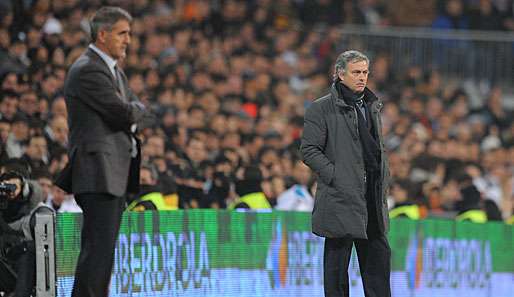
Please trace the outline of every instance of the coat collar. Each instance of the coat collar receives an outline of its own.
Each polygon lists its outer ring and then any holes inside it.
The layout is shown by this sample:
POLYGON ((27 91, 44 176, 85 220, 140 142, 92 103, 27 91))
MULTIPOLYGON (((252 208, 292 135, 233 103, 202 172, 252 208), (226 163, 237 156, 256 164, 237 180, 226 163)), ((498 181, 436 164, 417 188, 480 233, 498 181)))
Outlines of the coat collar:
MULTIPOLYGON (((364 91, 364 101, 368 104, 370 104, 371 110, 374 112, 378 112, 382 109, 383 105, 382 101, 368 88, 366 87, 364 91)), ((347 109, 353 108, 353 106, 347 104, 344 99, 340 96, 339 92, 338 92, 335 84, 339 82, 335 82, 331 85, 330 92, 334 101, 337 106, 347 109)))
POLYGON ((93 43, 92 43, 90 44, 89 44, 88 48, 96 53, 103 61, 108 67, 113 76, 117 76, 115 74, 115 67, 117 63, 117 60, 114 59, 106 53, 104 52, 100 49, 93 43))
MULTIPOLYGON (((91 48, 89 46, 86 50, 85 55, 96 62, 103 67, 106 71, 112 75, 113 73, 109 67, 99 54, 91 48)), ((114 80, 114 75, 113 78, 114 80)))

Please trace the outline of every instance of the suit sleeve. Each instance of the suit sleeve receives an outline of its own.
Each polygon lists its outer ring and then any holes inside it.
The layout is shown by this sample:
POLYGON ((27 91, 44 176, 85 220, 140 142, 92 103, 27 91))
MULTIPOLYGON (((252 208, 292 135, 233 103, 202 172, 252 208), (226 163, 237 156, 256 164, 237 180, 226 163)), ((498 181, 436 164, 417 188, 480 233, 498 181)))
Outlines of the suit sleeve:
MULTIPOLYGON (((158 122, 157 118, 150 110, 145 108, 143 112, 139 115, 136 122, 135 122, 137 129, 137 131, 140 131, 145 128, 150 128, 155 126, 158 122)), ((127 91, 128 96, 128 100, 131 102, 140 102, 139 98, 129 89, 127 91)), ((137 103, 140 104, 142 103, 137 103)))
POLYGON ((98 69, 89 68, 82 70, 79 81, 80 96, 77 97, 85 104, 100 114, 107 124, 116 130, 121 130, 128 131, 131 125, 137 122, 143 116, 145 109, 143 105, 138 101, 124 101, 121 96, 110 82, 111 78, 105 72, 98 69))
POLYGON ((322 111, 319 104, 313 103, 307 110, 304 119, 304 128, 301 143, 301 152, 304 163, 312 169, 320 178, 327 185, 331 184, 334 175, 335 165, 329 160, 325 154, 325 146, 327 135, 327 129, 326 120, 324 119, 322 111))

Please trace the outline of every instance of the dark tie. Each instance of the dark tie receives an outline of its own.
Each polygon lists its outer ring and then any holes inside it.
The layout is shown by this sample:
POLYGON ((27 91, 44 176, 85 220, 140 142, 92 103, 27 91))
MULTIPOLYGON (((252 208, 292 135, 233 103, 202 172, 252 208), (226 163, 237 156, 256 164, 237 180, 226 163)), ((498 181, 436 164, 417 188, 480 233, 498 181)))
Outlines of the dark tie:
POLYGON ((126 101, 125 91, 124 84, 121 73, 117 65, 115 65, 114 68, 116 85, 122 96, 122 99, 126 101))
POLYGON ((364 104, 364 100, 362 98, 355 100, 355 105, 356 109, 358 109, 360 114, 363 118, 364 121, 367 125, 369 128, 369 124, 367 120, 366 108, 364 104))

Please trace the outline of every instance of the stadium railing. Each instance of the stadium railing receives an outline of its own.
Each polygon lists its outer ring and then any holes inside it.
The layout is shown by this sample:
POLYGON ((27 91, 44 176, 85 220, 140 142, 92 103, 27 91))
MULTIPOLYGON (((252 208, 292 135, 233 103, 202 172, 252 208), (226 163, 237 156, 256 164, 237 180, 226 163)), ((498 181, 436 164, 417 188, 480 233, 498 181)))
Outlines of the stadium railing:
POLYGON ((353 25, 345 25, 339 30, 342 35, 342 47, 360 49, 373 54, 386 53, 391 57, 391 68, 397 73, 401 72, 411 65, 419 65, 423 69, 431 68, 437 70, 445 77, 457 77, 461 79, 467 79, 477 82, 488 81, 504 87, 510 87, 514 78, 514 33, 506 32, 447 30, 442 30, 426 28, 390 27, 383 28, 353 25))

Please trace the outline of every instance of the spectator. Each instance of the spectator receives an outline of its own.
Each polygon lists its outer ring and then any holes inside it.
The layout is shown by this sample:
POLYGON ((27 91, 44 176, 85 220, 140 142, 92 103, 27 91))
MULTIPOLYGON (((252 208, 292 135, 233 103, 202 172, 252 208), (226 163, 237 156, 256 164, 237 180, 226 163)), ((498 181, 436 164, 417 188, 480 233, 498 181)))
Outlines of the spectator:
POLYGON ((501 16, 499 12, 493 4, 491 0, 479 0, 478 7, 473 8, 470 13, 470 29, 478 30, 497 31, 502 29, 502 20, 501 16))
POLYGON ((0 143, 3 148, 7 142, 7 140, 10 133, 11 125, 10 121, 9 121, 5 119, 0 119, 0 143))
POLYGON ((192 208, 205 207, 206 202, 204 193, 205 171, 207 168, 207 153, 205 147, 205 143, 197 139, 193 138, 188 141, 185 157, 180 160, 181 164, 177 176, 178 194, 181 207, 186 208, 192 208))
POLYGON ((284 192, 279 195, 277 199, 277 204, 275 208, 279 210, 300 211, 305 211, 312 212, 314 204, 314 199, 309 190, 309 187, 312 181, 312 174, 310 170, 301 160, 297 160, 293 169, 293 177, 295 184, 284 192))
POLYGON ((210 181, 210 188, 208 188, 207 198, 210 208, 221 208, 223 209, 227 207, 227 201, 231 198, 232 194, 232 188, 234 181, 234 169, 229 159, 221 154, 215 159, 213 167, 212 174, 210 181))
POLYGON ((50 111, 52 116, 62 116, 65 118, 67 118, 67 111, 64 98, 63 96, 59 96, 55 98, 51 104, 51 109, 50 111))
POLYGON ((469 22, 468 18, 464 13, 464 5, 462 0, 450 0, 443 2, 445 3, 443 12, 439 13, 435 19, 432 24, 432 28, 439 29, 460 29, 460 30, 469 28, 469 22))
POLYGON ((30 119, 36 118, 39 117, 39 99, 36 93, 37 92, 31 91, 29 90, 21 95, 18 108, 21 113, 22 113, 30 119))
POLYGON ((13 91, 7 90, 6 89, 3 93, 3 97, 1 102, 0 105, 0 110, 1 118, 8 121, 12 121, 14 118, 18 110, 18 106, 19 102, 18 94, 13 91))
POLYGON ((37 170, 46 169, 49 163, 49 158, 48 151, 47 142, 45 137, 41 135, 36 135, 29 138, 28 145, 24 153, 21 158, 23 160, 29 164, 32 170, 37 170))
POLYGON ((65 117, 61 115, 55 115, 50 121, 49 125, 46 126, 44 130, 46 139, 47 139, 49 152, 52 157, 56 155, 58 150, 66 149, 68 142, 68 125, 67 121, 65 117))
POLYGON ((171 210, 179 208, 177 204, 172 205, 168 204, 163 195, 159 183, 159 175, 156 168, 151 165, 142 165, 140 172, 140 193, 138 194, 129 201, 127 209, 130 211, 136 211, 155 210, 159 211, 164 210, 171 210))
POLYGON ((29 137, 29 127, 28 118, 22 114, 17 114, 13 119, 11 127, 11 131, 7 139, 6 147, 6 151, 9 158, 19 158, 24 154, 29 137))
POLYGON ((421 218, 420 208, 411 197, 412 197, 410 186, 405 182, 397 181, 392 183, 390 191, 393 201, 393 205, 389 213, 390 218, 405 217, 410 219, 417 220, 421 218))
POLYGON ((482 210, 480 194, 474 185, 463 185, 460 190, 461 196, 461 200, 457 204, 458 216, 455 218, 459 221, 469 221, 477 223, 484 223, 487 221, 487 217, 486 213, 482 210))
POLYGON ((238 198, 228 207, 231 209, 243 208, 244 209, 271 209, 271 205, 262 191, 261 185, 263 178, 261 170, 255 166, 249 166, 240 169, 235 184, 235 190, 238 196, 238 198))
POLYGON ((53 180, 51 175, 48 171, 43 169, 38 169, 40 170, 33 170, 32 174, 34 181, 35 179, 41 188, 43 193, 43 202, 46 203, 52 199, 53 195, 53 180))

